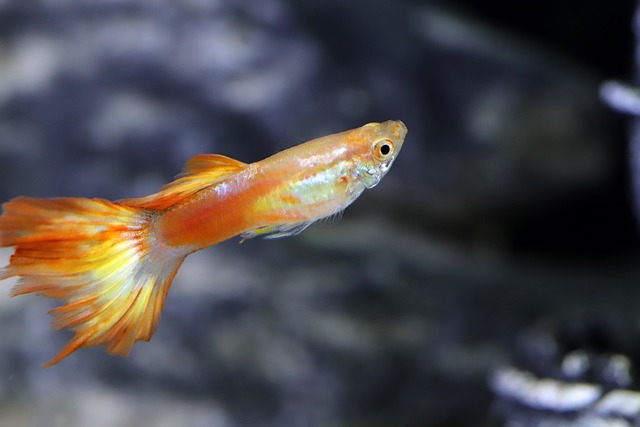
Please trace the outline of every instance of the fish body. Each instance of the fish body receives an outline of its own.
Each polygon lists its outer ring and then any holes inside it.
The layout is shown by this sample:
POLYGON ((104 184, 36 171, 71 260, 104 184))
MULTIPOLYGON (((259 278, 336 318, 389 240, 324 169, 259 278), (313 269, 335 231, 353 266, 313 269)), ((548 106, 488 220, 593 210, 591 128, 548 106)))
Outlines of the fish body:
POLYGON ((54 329, 70 328, 76 334, 65 348, 45 366, 55 364, 80 347, 105 344, 109 353, 127 355, 136 341, 150 339, 156 327, 171 282, 186 255, 238 235, 245 239, 256 237, 277 238, 297 234, 314 222, 341 212, 366 189, 374 187, 387 172, 401 149, 407 130, 401 121, 388 121, 383 123, 370 123, 359 128, 319 138, 282 151, 260 161, 249 164, 216 154, 197 155, 187 161, 183 173, 157 193, 145 197, 111 202, 100 199, 69 198, 39 199, 20 197, 5 203, 0 221, 0 247, 15 246, 9 265, 0 271, 0 280, 16 276, 21 277, 10 293, 16 295, 33 292, 62 300, 65 304, 51 311, 54 329))
MULTIPOLYGON (((300 231, 313 222, 340 212, 356 199, 367 186, 371 188, 382 178, 391 165, 402 145, 407 130, 401 122, 390 121, 380 124, 374 123, 352 130, 319 138, 288 149, 253 164, 246 164, 216 155, 205 155, 197 156, 189 162, 201 162, 200 168, 207 163, 228 162, 230 171, 224 178, 212 184, 198 194, 172 206, 158 218, 157 223, 164 241, 173 246, 183 246, 187 249, 198 250, 240 234, 247 238, 262 235, 269 237, 279 237, 300 231), (393 152, 378 158, 374 146, 378 142, 393 145, 393 152)), ((122 202, 130 205, 145 206, 145 198, 122 202)))

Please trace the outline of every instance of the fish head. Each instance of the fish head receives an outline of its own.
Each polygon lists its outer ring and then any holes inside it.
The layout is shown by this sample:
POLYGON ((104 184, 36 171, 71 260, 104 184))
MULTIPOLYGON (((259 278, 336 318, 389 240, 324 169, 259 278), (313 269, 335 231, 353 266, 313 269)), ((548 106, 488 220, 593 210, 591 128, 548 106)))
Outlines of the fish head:
POLYGON ((359 134, 357 137, 360 154, 354 164, 354 171, 355 175, 363 184, 367 188, 372 188, 376 186, 388 171, 392 165, 401 149, 407 132, 407 129, 403 122, 398 120, 390 120, 382 123, 370 123, 363 126, 358 130, 359 134))

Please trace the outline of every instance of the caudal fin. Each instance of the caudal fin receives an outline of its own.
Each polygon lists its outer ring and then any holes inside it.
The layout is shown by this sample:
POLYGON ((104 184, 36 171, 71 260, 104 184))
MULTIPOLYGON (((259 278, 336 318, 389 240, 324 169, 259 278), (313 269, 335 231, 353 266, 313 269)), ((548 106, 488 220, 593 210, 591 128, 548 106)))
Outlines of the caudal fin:
POLYGON ((0 247, 15 246, 15 251, 9 265, 0 271, 0 280, 15 276, 21 277, 10 293, 16 295, 35 293, 64 301, 64 305, 51 310, 53 329, 68 328, 76 333, 73 338, 46 366, 56 364, 78 348, 104 344, 110 354, 127 355, 136 341, 150 339, 156 328, 168 289, 184 257, 168 250, 155 242, 149 228, 155 212, 98 199, 64 198, 50 199, 16 198, 3 205, 3 214, 0 218, 0 247))

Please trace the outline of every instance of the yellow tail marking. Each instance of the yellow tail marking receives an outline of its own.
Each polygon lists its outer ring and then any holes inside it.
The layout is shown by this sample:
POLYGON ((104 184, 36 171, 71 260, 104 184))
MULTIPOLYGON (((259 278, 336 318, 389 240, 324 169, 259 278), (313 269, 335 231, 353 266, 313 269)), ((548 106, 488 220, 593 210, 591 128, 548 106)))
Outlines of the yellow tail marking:
POLYGON ((115 204, 105 200, 68 198, 50 199, 17 198, 3 205, 4 212, 0 219, 0 246, 15 246, 15 252, 6 268, 0 271, 0 280, 14 276, 21 277, 10 295, 33 293, 62 300, 65 304, 51 310, 53 329, 70 328, 76 335, 60 353, 44 366, 52 366, 80 347, 104 344, 110 354, 127 355, 136 341, 150 339, 156 328, 170 284, 184 258, 154 241, 149 228, 155 214, 151 211, 115 204))

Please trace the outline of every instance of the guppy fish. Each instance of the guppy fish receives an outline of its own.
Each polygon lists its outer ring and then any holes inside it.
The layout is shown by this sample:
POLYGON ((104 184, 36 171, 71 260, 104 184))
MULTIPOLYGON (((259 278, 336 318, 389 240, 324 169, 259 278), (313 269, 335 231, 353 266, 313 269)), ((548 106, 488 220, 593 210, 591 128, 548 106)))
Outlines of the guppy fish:
POLYGON ((407 130, 402 121, 387 121, 383 123, 369 123, 359 128, 319 138, 285 150, 260 161, 248 164, 218 154, 201 154, 189 159, 177 179, 150 196, 111 202, 103 199, 63 198, 44 199, 19 197, 3 204, 3 214, 0 218, 0 247, 16 247, 8 265, 0 271, 0 280, 16 276, 21 277, 11 291, 12 296, 33 293, 62 300, 64 304, 50 311, 53 329, 70 328, 76 335, 46 366, 54 365, 79 348, 105 344, 108 353, 127 356, 136 341, 150 340, 157 326, 169 287, 178 269, 187 255, 237 235, 245 239, 256 237, 277 238, 298 234, 314 222, 342 211, 366 189, 376 186, 392 165, 402 146, 407 130))

